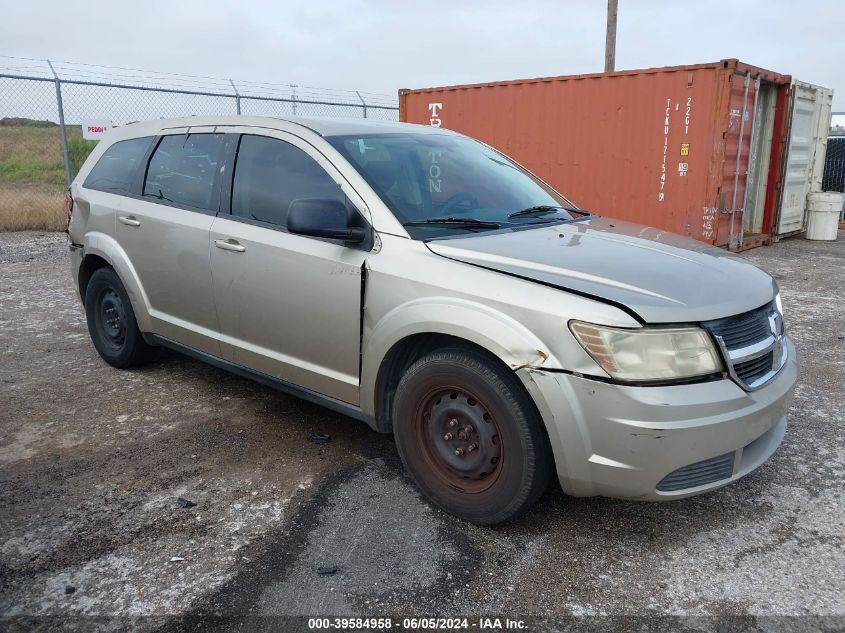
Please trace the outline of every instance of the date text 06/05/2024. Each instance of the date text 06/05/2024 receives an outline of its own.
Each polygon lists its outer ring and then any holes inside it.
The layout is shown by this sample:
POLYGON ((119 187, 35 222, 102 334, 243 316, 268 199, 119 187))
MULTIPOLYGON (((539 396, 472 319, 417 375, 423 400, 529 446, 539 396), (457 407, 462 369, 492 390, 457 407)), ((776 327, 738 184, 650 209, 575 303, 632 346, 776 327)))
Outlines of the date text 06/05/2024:
POLYGON ((483 617, 473 620, 466 618, 409 617, 401 620, 389 618, 308 618, 308 628, 312 630, 445 630, 473 629, 483 631, 488 630, 527 630, 525 622, 519 619, 491 617, 483 617))

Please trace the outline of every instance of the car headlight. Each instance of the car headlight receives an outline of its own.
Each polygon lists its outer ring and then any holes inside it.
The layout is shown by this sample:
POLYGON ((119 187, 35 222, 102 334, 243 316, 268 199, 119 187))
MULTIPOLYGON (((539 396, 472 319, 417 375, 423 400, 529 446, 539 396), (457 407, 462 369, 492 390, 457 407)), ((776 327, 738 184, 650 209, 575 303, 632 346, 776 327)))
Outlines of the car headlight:
POLYGON ((703 329, 697 327, 624 329, 604 326, 571 320, 569 327, 579 342, 593 359, 614 379, 625 381, 647 381, 690 378, 719 372, 722 368, 721 358, 710 337, 703 329))
POLYGON ((783 308, 781 296, 780 292, 778 292, 775 297, 774 302, 775 300, 775 305, 778 313, 783 317, 783 308))

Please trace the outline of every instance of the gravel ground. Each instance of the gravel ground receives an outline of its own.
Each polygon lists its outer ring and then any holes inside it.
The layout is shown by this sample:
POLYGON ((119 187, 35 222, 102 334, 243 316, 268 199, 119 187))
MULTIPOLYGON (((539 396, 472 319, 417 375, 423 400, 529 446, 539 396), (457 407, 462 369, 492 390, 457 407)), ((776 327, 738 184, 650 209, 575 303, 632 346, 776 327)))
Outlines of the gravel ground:
POLYGON ((785 443, 770 461, 738 483, 706 495, 665 504, 569 498, 554 488, 526 518, 493 529, 467 525, 429 506, 404 476, 391 440, 350 419, 167 351, 155 365, 132 371, 113 370, 101 361, 90 344, 81 306, 71 287, 64 234, 0 233, 0 617, 0 628, 47 628, 77 624, 172 630, 305 629, 305 620, 284 620, 289 616, 470 615, 470 627, 479 630, 478 616, 526 617, 530 630, 591 626, 607 631, 622 622, 652 626, 656 615, 669 616, 672 630, 842 630, 845 626, 845 440, 842 430, 845 380, 845 232, 832 244, 795 238, 745 254, 776 277, 781 285, 788 327, 800 349, 802 368, 785 443), (329 433, 331 442, 319 446, 307 440, 310 432, 329 433), (335 574, 318 574, 319 566, 337 566, 335 574), (179 508, 179 496, 197 504, 179 508))

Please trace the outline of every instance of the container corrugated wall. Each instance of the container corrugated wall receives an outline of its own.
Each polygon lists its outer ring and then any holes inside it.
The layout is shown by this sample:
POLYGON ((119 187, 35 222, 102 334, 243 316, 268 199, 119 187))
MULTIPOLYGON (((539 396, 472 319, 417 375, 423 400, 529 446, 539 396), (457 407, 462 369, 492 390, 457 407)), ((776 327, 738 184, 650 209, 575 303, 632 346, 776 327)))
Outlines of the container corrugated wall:
MULTIPOLYGON (((713 244, 726 245, 730 240, 730 210, 745 205, 747 176, 752 160, 751 149, 757 79, 779 86, 788 86, 789 78, 729 60, 713 64, 438 88, 400 91, 400 120, 448 128, 482 140, 519 161, 581 206, 607 216, 624 219, 690 236, 713 244)), ((741 233, 742 216, 734 220, 735 241, 741 233)))

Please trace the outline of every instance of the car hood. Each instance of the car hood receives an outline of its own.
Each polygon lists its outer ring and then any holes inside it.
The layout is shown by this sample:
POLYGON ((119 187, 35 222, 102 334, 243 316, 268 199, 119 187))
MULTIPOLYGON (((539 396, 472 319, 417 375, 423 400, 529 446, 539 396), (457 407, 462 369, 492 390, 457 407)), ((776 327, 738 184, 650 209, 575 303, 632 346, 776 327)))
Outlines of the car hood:
POLYGON ((734 315, 762 306, 773 299, 777 291, 775 281, 766 273, 747 261, 720 249, 667 232, 631 223, 604 218, 591 218, 577 222, 436 240, 426 242, 431 251, 444 257, 540 282, 623 305, 638 315, 645 323, 670 323, 697 322, 734 315))

